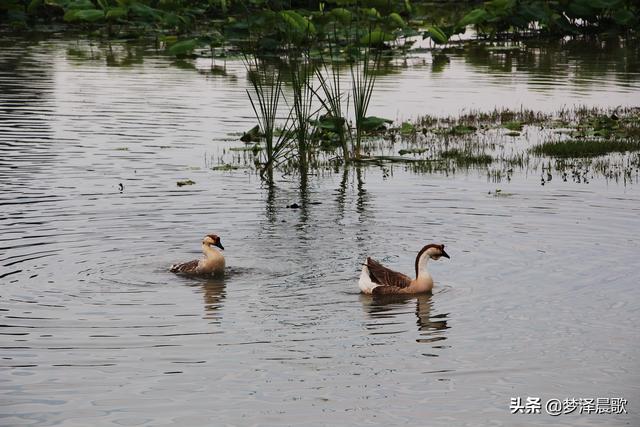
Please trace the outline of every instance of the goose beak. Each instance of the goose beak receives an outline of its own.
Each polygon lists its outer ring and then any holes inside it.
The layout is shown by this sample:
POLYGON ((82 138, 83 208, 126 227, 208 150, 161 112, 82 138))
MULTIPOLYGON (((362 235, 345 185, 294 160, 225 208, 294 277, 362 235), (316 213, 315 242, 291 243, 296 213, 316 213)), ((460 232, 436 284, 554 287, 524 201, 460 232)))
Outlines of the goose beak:
POLYGON ((443 250, 442 249, 442 254, 441 256, 446 258, 449 259, 450 259, 450 256, 443 250))
POLYGON ((224 250, 224 248, 222 244, 220 244, 222 243, 218 241, 217 243, 214 243, 214 247, 215 246, 221 249, 222 250, 224 250))

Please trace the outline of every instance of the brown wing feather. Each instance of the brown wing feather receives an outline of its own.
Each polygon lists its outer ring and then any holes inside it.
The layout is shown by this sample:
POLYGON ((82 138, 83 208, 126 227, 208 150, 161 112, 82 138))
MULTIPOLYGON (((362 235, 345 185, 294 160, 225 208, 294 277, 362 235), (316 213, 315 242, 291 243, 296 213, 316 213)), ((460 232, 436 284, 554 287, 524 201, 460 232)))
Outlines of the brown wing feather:
POLYGON ((372 295, 376 296, 389 295, 399 296, 398 295, 398 294, 402 294, 404 288, 399 287, 395 286, 378 286, 372 289, 372 295))
POLYGON ((199 262, 199 260, 193 260, 191 261, 174 265, 171 266, 170 271, 176 273, 191 273, 195 272, 199 262))
POLYGON ((371 258, 367 258, 367 266, 369 270, 369 275, 372 281, 375 283, 385 286, 401 288, 405 288, 409 286, 411 282, 411 278, 401 273, 392 270, 383 266, 379 263, 371 258))

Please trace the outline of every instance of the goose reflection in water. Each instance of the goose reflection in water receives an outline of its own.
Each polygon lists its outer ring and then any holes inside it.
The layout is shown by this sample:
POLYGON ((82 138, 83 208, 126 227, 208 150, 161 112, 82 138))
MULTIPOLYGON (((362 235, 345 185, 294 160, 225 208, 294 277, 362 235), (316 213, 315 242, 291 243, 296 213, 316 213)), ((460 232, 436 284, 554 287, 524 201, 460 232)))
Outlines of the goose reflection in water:
POLYGON ((204 305, 204 319, 211 319, 220 320, 221 315, 219 311, 222 307, 226 296, 226 286, 224 278, 215 278, 204 278, 199 280, 192 285, 197 293, 202 293, 204 305))
MULTIPOLYGON (((420 343, 434 343, 440 341, 446 340, 446 330, 449 329, 448 320, 449 313, 437 314, 432 314, 432 309, 433 303, 431 294, 411 295, 384 295, 371 297, 366 295, 361 294, 360 298, 363 304, 363 307, 368 313, 372 319, 391 319, 398 320, 403 315, 407 313, 404 309, 408 307, 415 302, 415 307, 416 323, 419 336, 416 341, 420 343)), ((388 320, 387 322, 373 326, 379 333, 379 326, 392 324, 388 320)), ((433 347, 436 348, 442 348, 441 344, 433 347)))

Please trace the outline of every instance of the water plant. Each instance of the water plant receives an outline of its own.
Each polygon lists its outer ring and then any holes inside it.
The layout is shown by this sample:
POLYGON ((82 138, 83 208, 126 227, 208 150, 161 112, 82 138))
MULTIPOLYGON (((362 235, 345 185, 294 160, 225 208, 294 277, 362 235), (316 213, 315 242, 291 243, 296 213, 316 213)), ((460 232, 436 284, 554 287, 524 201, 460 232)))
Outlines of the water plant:
MULTIPOLYGON (((64 24, 70 28, 102 32, 110 37, 136 37, 182 35, 199 38, 214 29, 224 34, 226 40, 236 43, 246 35, 249 28, 261 22, 274 23, 274 16, 284 12, 288 21, 300 23, 299 16, 312 16, 312 22, 321 26, 325 15, 334 14, 349 18, 349 14, 374 17, 380 15, 380 20, 401 30, 386 35, 401 42, 396 45, 403 51, 413 43, 412 36, 421 35, 437 45, 446 45, 454 35, 465 32, 466 27, 473 26, 480 37, 490 38, 545 34, 556 36, 599 33, 616 34, 636 34, 640 23, 640 7, 636 0, 570 0, 556 1, 526 0, 495 0, 466 2, 440 1, 435 8, 432 1, 418 0, 411 2, 403 0, 334 0, 327 2, 316 0, 293 0, 288 2, 261 0, 241 1, 215 0, 0 0, 0 24, 6 22, 16 29, 39 25, 64 24), (248 27, 245 20, 248 16, 252 17, 248 27)), ((278 25, 264 25, 270 29, 262 39, 262 50, 278 50, 286 39, 278 25)), ((378 37, 377 27, 372 34, 378 37)), ((318 27, 318 34, 326 30, 318 27)))
POLYGON ((521 132, 523 128, 523 123, 519 121, 509 121, 505 123, 503 123, 503 127, 511 131, 516 132, 521 132))
MULTIPOLYGON (((640 178, 640 141, 637 137, 640 108, 619 108, 612 110, 588 108, 561 109, 554 114, 540 113, 528 110, 499 110, 484 112, 472 111, 459 116, 437 117, 425 116, 365 139, 363 146, 367 154, 356 165, 382 168, 383 176, 392 175, 394 168, 401 167, 417 173, 433 173, 452 174, 474 170, 485 170, 488 180, 493 182, 510 181, 515 169, 525 169, 535 176, 535 171, 541 171, 541 185, 555 179, 583 184, 588 183, 597 175, 627 183, 640 178), (504 130, 504 124, 510 121, 532 124, 529 132, 515 144, 504 130), (606 133, 610 138, 590 136, 577 139, 568 135, 578 129, 587 130, 610 128, 606 133), (461 126, 474 126, 476 130, 465 133, 448 131, 461 126), (561 126, 562 134, 557 134, 557 126, 561 126)), ((332 170, 338 173, 343 161, 333 153, 316 152, 313 161, 309 163, 309 169, 319 173, 332 170)), ((288 160, 280 166, 285 174, 296 171, 295 161, 288 160)))
POLYGON ((278 133, 276 128, 280 104, 283 95, 282 88, 283 82, 280 67, 274 67, 255 56, 251 57, 245 55, 245 64, 253 91, 247 90, 247 94, 265 142, 265 149, 260 152, 264 154, 260 167, 262 176, 265 171, 272 169, 280 157, 284 156, 289 148, 292 136, 291 110, 284 121, 278 133))
POLYGON ((342 149, 342 157, 347 161, 351 158, 348 144, 346 130, 346 120, 343 114, 342 104, 343 102, 343 94, 341 86, 341 70, 339 61, 333 61, 334 57, 331 44, 329 44, 329 61, 322 57, 315 69, 315 74, 322 92, 314 91, 317 98, 325 110, 325 114, 319 118, 317 125, 320 129, 337 135, 339 144, 342 149))
POLYGON ((314 121, 313 117, 318 113, 313 108, 314 92, 311 81, 314 71, 310 56, 310 45, 313 41, 316 33, 315 25, 306 17, 292 10, 280 11, 281 28, 286 34, 286 46, 284 67, 287 71, 288 79, 293 95, 293 101, 291 109, 293 122, 292 127, 297 143, 298 150, 297 155, 301 174, 305 175, 310 154, 311 125, 314 121))
POLYGON ((636 140, 601 139, 591 140, 578 140, 573 139, 562 141, 548 141, 535 146, 531 150, 533 154, 557 157, 591 157, 602 156, 611 153, 623 153, 633 151, 640 151, 640 141, 636 140))
POLYGON ((490 164, 494 161, 491 155, 483 153, 476 154, 469 151, 457 149, 450 149, 441 152, 440 157, 444 159, 450 159, 455 161, 456 165, 461 167, 478 166, 485 166, 490 164))
POLYGON ((313 116, 315 112, 313 109, 313 98, 314 96, 309 79, 312 74, 312 68, 307 57, 303 56, 294 58, 291 64, 290 80, 293 93, 293 114, 294 124, 293 128, 297 140, 298 148, 298 156, 301 168, 306 170, 309 155, 310 129, 313 116))
POLYGON ((493 38, 505 34, 516 36, 527 34, 557 34, 555 35, 602 32, 628 32, 638 28, 640 10, 637 2, 632 0, 579 0, 548 2, 544 2, 537 0, 489 0, 467 12, 457 23, 457 28, 462 29, 470 25, 475 27, 479 35, 493 38))
POLYGON ((361 151, 362 139, 365 132, 379 128, 386 120, 375 117, 368 117, 367 114, 376 79, 376 75, 375 71, 379 67, 381 54, 379 50, 372 51, 371 40, 371 35, 369 35, 369 45, 364 48, 364 53, 362 59, 350 62, 350 70, 352 81, 352 92, 355 120, 355 133, 354 158, 358 161, 361 157, 361 151))

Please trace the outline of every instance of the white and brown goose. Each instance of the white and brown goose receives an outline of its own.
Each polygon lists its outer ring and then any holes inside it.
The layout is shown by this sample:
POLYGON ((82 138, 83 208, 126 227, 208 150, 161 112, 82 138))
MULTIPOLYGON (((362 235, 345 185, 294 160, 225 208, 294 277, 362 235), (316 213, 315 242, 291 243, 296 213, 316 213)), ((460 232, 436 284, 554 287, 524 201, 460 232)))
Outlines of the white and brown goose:
POLYGON ((224 274, 225 264, 225 259, 221 252, 213 248, 215 246, 221 250, 225 250, 220 240, 220 237, 214 234, 210 234, 205 236, 202 242, 202 249, 204 257, 198 260, 193 260, 185 263, 175 264, 170 267, 171 272, 189 275, 216 276, 224 274))
POLYGON ((408 276, 385 267, 373 259, 368 257, 363 265, 359 281, 359 287, 363 293, 374 295, 413 294, 420 293, 431 292, 434 283, 430 274, 427 269, 427 263, 429 259, 437 260, 441 257, 450 258, 444 249, 444 245, 440 244, 430 244, 423 247, 419 252, 415 261, 416 278, 412 279, 408 276))

